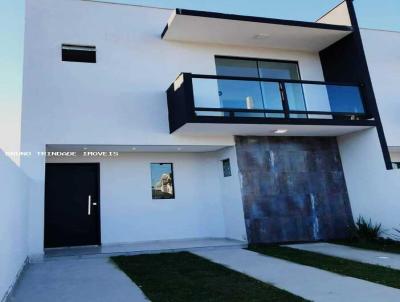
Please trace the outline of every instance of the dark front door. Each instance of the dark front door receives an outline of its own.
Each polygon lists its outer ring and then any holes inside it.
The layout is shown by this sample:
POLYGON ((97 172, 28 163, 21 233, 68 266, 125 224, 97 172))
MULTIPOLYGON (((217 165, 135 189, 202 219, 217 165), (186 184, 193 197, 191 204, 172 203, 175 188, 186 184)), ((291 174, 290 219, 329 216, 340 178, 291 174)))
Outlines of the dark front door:
POLYGON ((99 164, 46 164, 45 199, 45 248, 86 245, 100 245, 100 216, 99 183, 99 164))

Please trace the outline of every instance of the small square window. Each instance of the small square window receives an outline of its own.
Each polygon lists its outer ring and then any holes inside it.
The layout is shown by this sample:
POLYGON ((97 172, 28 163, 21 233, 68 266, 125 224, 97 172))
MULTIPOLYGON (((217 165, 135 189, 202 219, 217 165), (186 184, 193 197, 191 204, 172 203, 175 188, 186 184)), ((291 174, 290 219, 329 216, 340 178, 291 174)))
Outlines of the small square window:
POLYGON ((392 162, 393 169, 400 169, 400 162, 392 162))
POLYGON ((151 177, 152 195, 152 199, 174 199, 175 197, 174 183, 173 174, 173 163, 151 163, 151 177))
POLYGON ((228 177, 231 176, 231 171, 230 160, 229 158, 227 159, 222 160, 223 172, 224 177, 228 177))
POLYGON ((72 45, 73 44, 62 44, 62 61, 76 62, 89 63, 96 63, 96 47, 94 46, 72 45))

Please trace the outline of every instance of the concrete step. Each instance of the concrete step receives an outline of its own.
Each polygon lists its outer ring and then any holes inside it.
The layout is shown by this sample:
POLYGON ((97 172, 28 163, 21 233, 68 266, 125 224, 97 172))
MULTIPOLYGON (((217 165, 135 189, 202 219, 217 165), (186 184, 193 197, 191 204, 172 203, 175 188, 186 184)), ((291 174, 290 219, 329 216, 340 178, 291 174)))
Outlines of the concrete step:
POLYGON ((200 239, 185 239, 179 240, 151 241, 122 244, 107 244, 99 246, 94 246, 72 247, 45 249, 44 255, 31 257, 30 262, 34 263, 46 261, 52 261, 70 259, 92 258, 103 257, 108 257, 124 255, 133 255, 159 253, 189 251, 194 251, 208 249, 218 249, 241 248, 247 247, 247 242, 226 238, 202 238, 200 239))

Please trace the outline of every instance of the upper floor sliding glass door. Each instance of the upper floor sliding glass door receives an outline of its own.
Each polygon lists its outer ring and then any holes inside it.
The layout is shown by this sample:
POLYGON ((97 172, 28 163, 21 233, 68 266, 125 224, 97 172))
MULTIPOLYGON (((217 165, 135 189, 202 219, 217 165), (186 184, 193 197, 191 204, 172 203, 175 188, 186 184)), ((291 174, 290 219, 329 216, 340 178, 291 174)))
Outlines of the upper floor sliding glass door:
MULTIPOLYGON (((225 80, 218 79, 218 91, 221 108, 250 109, 273 110, 283 110, 282 95, 282 88, 278 82, 225 80)), ((216 70, 218 76, 250 77, 253 78, 268 78, 288 80, 300 80, 300 76, 298 66, 296 62, 277 61, 250 59, 241 59, 221 57, 216 57, 216 70)), ((306 109, 303 90, 301 85, 291 85, 286 88, 288 102, 289 107, 293 110, 305 111, 306 109)), ((256 113, 241 113, 237 116, 268 117, 273 117, 284 118, 284 113, 256 113)), ((307 117, 303 114, 291 114, 291 117, 307 117)))

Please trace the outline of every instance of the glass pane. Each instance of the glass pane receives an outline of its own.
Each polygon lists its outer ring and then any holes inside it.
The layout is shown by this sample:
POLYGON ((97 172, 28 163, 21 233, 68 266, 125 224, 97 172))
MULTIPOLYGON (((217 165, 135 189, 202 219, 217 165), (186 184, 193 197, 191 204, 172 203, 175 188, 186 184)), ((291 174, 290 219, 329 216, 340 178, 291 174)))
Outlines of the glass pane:
MULTIPOLYGON (((246 109, 264 109, 261 91, 259 82, 255 81, 227 80, 205 79, 199 79, 193 78, 193 90, 195 107, 212 108, 223 108, 246 109)), ((196 114, 208 116, 227 116, 230 114, 226 112, 214 112, 196 111, 196 114)), ((264 117, 264 113, 255 113, 237 112, 234 116, 259 117, 264 117)))
MULTIPOLYGON (((218 80, 219 91, 218 91, 222 108, 229 108, 252 109, 264 109, 262 96, 259 82, 255 81, 226 80, 225 80, 218 80)), ((235 116, 258 117, 264 117, 264 113, 244 113, 240 112, 235 114, 235 116)))
POLYGON ((263 61, 258 61, 259 71, 260 77, 265 78, 283 79, 300 80, 300 77, 297 63, 293 62, 283 62, 263 61))
MULTIPOLYGON (((296 111, 306 111, 306 108, 302 84, 296 83, 285 83, 286 92, 288 101, 289 109, 289 110, 296 111)), ((307 114, 290 114, 290 118, 307 118, 307 114)))
POLYGON ((359 113, 364 113, 364 108, 360 92, 359 87, 355 86, 348 86, 328 85, 327 90, 329 98, 330 105, 333 112, 338 112, 359 113))
POLYGON ((222 58, 216 58, 216 69, 217 75, 224 76, 252 77, 258 77, 257 61, 249 60, 236 59, 222 58))
POLYGON ((174 189, 173 174, 172 163, 151 163, 151 174, 152 196, 153 199, 174 199, 174 189))
MULTIPOLYGON (((326 85, 307 84, 303 84, 303 91, 306 104, 307 111, 312 111, 333 112, 330 105, 328 93, 326 85)), ((332 115, 326 115, 320 114, 318 115, 314 114, 308 115, 309 118, 328 119, 332 119, 332 115)))
MULTIPOLYGON (((221 102, 220 100, 218 84, 218 80, 214 79, 207 79, 193 78, 193 87, 194 99, 195 107, 200 108, 222 108, 221 102)), ((212 112, 202 111, 196 111, 196 115, 207 116, 224 116, 224 112, 220 112, 216 111, 212 112)))
MULTIPOLYGON (((283 106, 281 96, 280 90, 279 83, 273 82, 261 82, 262 94, 264 102, 264 105, 265 109, 276 110, 283 110, 283 106)), ((283 118, 285 114, 281 113, 266 113, 266 117, 283 118)))

